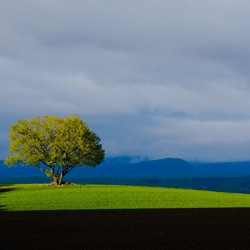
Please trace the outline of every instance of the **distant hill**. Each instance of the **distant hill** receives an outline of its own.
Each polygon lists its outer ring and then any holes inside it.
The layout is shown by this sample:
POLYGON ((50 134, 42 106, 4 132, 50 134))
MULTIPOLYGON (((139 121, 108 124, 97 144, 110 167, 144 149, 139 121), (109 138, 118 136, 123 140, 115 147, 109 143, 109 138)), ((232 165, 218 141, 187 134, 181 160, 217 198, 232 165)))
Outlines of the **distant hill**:
POLYGON ((90 168, 79 168, 72 171, 71 176, 78 176, 83 175, 81 176, 99 177, 103 176, 108 177, 121 177, 144 176, 160 176, 164 175, 169 176, 184 176, 193 174, 193 167, 187 162, 181 159, 166 158, 168 159, 155 160, 153 161, 144 161, 136 163, 112 165, 104 164, 92 169, 90 168))
POLYGON ((245 161, 243 162, 231 162, 211 163, 190 163, 191 165, 195 167, 195 169, 196 175, 203 176, 224 176, 222 177, 229 176, 239 176, 250 175, 250 161, 245 161))
MULTIPOLYGON (((31 167, 21 166, 21 164, 17 164, 17 167, 8 168, 5 164, 4 166, 4 160, 0 160, 0 178, 3 177, 22 176, 36 176, 45 175, 44 173, 40 171, 37 167, 31 167)), ((115 166, 121 166, 132 163, 132 162, 136 161, 140 158, 134 158, 126 156, 122 156, 124 157, 118 157, 106 158, 104 162, 100 165, 96 167, 99 169, 100 168, 111 169, 115 166)), ((79 172, 84 171, 85 171, 89 168, 84 168, 79 172)), ((93 171, 93 168, 89 169, 92 170, 89 172, 93 171)), ((74 172, 75 170, 79 170, 80 169, 76 169, 72 171, 74 172)))
MULTIPOLYGON (((129 157, 117 157, 113 158, 109 158, 105 159, 105 162, 94 168, 86 167, 75 168, 68 176, 99 177, 120 177, 143 176, 152 176, 150 175, 159 176, 165 175, 168 176, 183 176, 190 175, 194 174, 194 168, 187 162, 181 159, 177 159, 171 158, 164 159, 151 161, 144 161, 136 163, 132 163, 133 159, 129 157)), ((43 174, 38 168, 34 167, 23 167, 19 165, 17 167, 9 168, 4 165, 3 161, 0 161, 0 177, 21 176, 35 176, 43 174)))
POLYGON ((234 177, 245 176, 250 175, 250 162, 234 162, 212 163, 198 163, 194 164, 178 158, 168 158, 164 159, 155 160, 147 161, 143 161, 136 163, 124 164, 108 164, 106 163, 97 167, 93 169, 89 168, 81 168, 73 170, 71 174, 73 176, 84 176, 99 177, 103 176, 110 177, 121 177, 144 176, 154 176, 159 177, 163 176, 174 177, 234 177))
POLYGON ((23 167, 20 165, 19 165, 16 167, 12 167, 10 168, 5 165, 4 164, 4 160, 0 161, 0 177, 6 177, 23 176, 37 176, 42 174, 42 172, 36 167, 23 167))
MULTIPOLYGON (((126 177, 149 176, 154 176, 159 177, 163 176, 174 177, 230 177, 250 175, 250 162, 235 162, 213 163, 190 163, 182 159, 176 158, 170 158, 155 160, 149 160, 133 163, 134 158, 125 156, 126 157, 120 157, 106 158, 104 162, 95 168, 85 167, 76 168, 67 176, 98 177, 126 177)), ((0 177, 25 176, 35 176, 46 175, 35 167, 26 167, 18 166, 14 168, 8 168, 3 161, 0 161, 0 177)))
MULTIPOLYGON (((184 160, 176 158, 169 158, 151 161, 147 160, 136 162, 140 158, 124 157, 115 157, 113 158, 106 158, 104 162, 95 168, 85 167, 76 168, 69 174, 65 176, 65 180, 77 183, 102 184, 115 184, 130 185, 151 186, 185 188, 229 192, 250 193, 250 162, 235 162, 213 163, 190 163, 184 160)), ((47 183, 53 181, 48 177, 36 167, 26 167, 18 166, 14 168, 9 168, 0 161, 0 184, 17 183, 47 183)))

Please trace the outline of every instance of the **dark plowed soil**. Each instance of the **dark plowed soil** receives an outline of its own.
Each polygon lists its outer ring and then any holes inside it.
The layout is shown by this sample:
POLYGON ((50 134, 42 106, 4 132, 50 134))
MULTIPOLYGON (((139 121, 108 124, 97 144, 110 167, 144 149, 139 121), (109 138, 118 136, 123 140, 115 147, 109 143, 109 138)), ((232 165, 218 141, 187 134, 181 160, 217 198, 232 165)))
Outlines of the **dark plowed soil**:
POLYGON ((3 249, 117 249, 250 249, 250 208, 225 208, 221 209, 155 209, 121 210, 100 210, 54 211, 10 212, 0 212, 0 248, 3 249))

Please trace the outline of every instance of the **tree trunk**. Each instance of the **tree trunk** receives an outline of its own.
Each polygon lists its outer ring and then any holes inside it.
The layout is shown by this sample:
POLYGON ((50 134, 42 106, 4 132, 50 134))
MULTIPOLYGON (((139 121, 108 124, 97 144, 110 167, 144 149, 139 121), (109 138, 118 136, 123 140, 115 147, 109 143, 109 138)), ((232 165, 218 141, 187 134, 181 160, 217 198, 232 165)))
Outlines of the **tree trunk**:
POLYGON ((52 170, 52 167, 50 171, 45 171, 47 176, 53 178, 54 182, 52 182, 56 185, 58 185, 58 174, 54 173, 53 168, 52 170))
POLYGON ((59 185, 63 184, 62 183, 62 179, 63 181, 64 174, 63 169, 60 176, 59 185))
POLYGON ((59 176, 55 175, 53 176, 54 182, 55 183, 53 184, 58 185, 58 177, 59 176))

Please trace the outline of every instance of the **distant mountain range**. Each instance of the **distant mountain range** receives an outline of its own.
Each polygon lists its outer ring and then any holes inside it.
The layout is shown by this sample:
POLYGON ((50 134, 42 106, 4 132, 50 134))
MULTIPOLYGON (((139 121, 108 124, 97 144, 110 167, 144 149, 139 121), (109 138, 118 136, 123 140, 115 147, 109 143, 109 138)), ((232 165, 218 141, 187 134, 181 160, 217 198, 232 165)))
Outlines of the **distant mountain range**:
MULTIPOLYGON (((67 176, 88 177, 120 177, 118 178, 131 177, 146 176, 160 177, 164 176, 169 177, 230 177, 250 175, 250 161, 244 162, 235 162, 213 163, 196 163, 188 162, 182 159, 174 158, 170 158, 155 160, 150 160, 133 163, 133 158, 129 157, 115 157, 113 158, 106 158, 104 162, 95 168, 85 167, 76 168, 67 176)), ((3 161, 0 161, 0 177, 36 176, 45 175, 45 174, 35 167, 26 167, 18 166, 14 168, 9 168, 4 165, 3 161)))
MULTIPOLYGON (((184 160, 176 158, 170 158, 155 160, 149 160, 139 161, 139 156, 137 159, 129 157, 115 157, 113 158, 106 158, 104 162, 95 168, 85 167, 76 168, 69 174, 65 176, 65 181, 68 181, 81 184, 108 184, 131 185, 185 188, 217 191, 243 193, 250 194, 250 161, 244 162, 205 163, 196 163, 188 162, 184 160)), ((26 167, 18 166, 14 168, 9 168, 5 166, 3 161, 0 161, 0 184, 19 183, 48 183, 53 180, 48 177, 36 167, 26 167)))

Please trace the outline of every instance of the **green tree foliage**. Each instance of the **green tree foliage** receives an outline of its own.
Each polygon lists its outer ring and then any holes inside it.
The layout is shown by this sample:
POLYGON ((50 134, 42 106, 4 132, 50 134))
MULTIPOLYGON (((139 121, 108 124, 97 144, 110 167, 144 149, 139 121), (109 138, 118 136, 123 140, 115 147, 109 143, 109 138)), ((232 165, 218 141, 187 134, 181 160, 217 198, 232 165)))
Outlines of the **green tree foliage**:
POLYGON ((76 167, 87 166, 93 167, 103 162, 105 154, 100 143, 100 139, 96 134, 89 130, 88 126, 83 122, 81 118, 74 115, 63 118, 59 118, 54 116, 47 116, 38 116, 35 118, 25 120, 23 119, 18 119, 16 124, 10 126, 10 133, 7 137, 11 140, 9 151, 11 155, 5 159, 5 164, 10 167, 16 166, 17 162, 27 166, 35 166, 54 179, 54 183, 61 185, 63 182, 63 177, 76 167))

